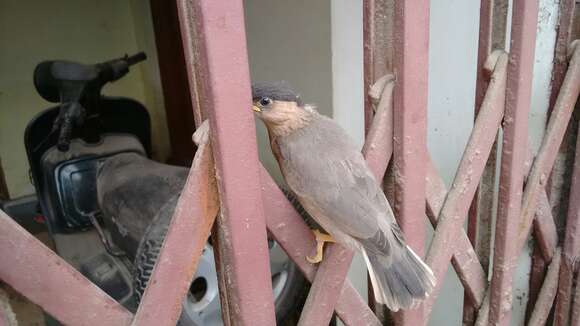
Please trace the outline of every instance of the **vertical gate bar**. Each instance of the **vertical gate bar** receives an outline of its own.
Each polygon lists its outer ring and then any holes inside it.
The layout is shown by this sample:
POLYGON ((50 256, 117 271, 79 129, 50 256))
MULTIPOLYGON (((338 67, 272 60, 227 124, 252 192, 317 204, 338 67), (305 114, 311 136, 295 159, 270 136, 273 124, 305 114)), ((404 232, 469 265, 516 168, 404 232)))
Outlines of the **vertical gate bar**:
POLYGON ((191 100, 195 125, 200 126, 205 116, 202 111, 199 95, 199 84, 196 72, 200 70, 200 65, 204 65, 203 64, 196 54, 202 50, 195 42, 196 30, 195 21, 195 10, 193 7, 193 2, 188 0, 172 0, 177 2, 177 10, 179 21, 182 44, 182 48, 184 52, 184 56, 186 64, 185 68, 187 73, 191 100))
POLYGON ((496 138, 495 131, 499 130, 504 112, 504 102, 508 59, 505 52, 498 50, 489 62, 494 72, 483 103, 455 175, 452 186, 447 195, 440 212, 437 226, 425 261, 432 269, 437 281, 436 287, 427 300, 426 307, 426 315, 429 315, 448 268, 448 263, 457 243, 457 238, 462 230, 472 200, 486 165, 487 160, 496 138))
POLYGON ((573 302, 574 304, 572 308, 571 317, 571 324, 569 325, 576 326, 580 326, 580 286, 577 285, 580 284, 580 275, 579 273, 576 277, 576 284, 575 294, 573 302))
POLYGON ((563 325, 568 325, 568 318, 571 306, 574 274, 574 267, 580 257, 580 137, 577 137, 576 148, 571 184, 571 188, 568 203, 568 212, 566 222, 566 226, 565 237, 563 247, 563 259, 560 270, 560 275, 559 288, 555 311, 555 318, 554 325, 558 326, 563 325))
POLYGON ((254 119, 251 109, 250 75, 247 54, 243 4, 241 0, 230 1, 222 0, 195 0, 192 5, 195 16, 196 46, 199 50, 197 58, 201 64, 197 72, 202 106, 207 109, 210 125, 210 133, 221 203, 221 212, 217 219, 218 227, 220 268, 228 285, 226 302, 221 303, 228 308, 221 312, 230 312, 223 318, 232 324, 255 325, 275 325, 274 305, 269 260, 267 234, 260 187, 260 175, 254 119))
POLYGON ((374 53, 376 45, 375 40, 375 19, 374 15, 375 9, 375 0, 363 0, 363 64, 364 86, 363 95, 364 93, 364 124, 365 136, 370 129, 372 123, 373 111, 372 99, 367 95, 374 82, 374 53))
POLYGON ((134 319, 132 325, 141 326, 176 325, 181 312, 182 303, 186 296, 191 284, 203 249, 209 236, 211 228, 214 223, 218 210, 218 201, 210 149, 208 143, 207 134, 205 134, 197 150, 185 185, 178 201, 156 264, 134 319))
MULTIPOLYGON (((302 312, 298 325, 305 326, 325 325, 329 323, 344 282, 353 258, 353 252, 337 245, 330 245, 324 260, 320 263, 302 312)), ((392 154, 392 128, 393 124, 392 117, 388 112, 392 112, 392 99, 394 84, 393 78, 385 78, 380 84, 384 85, 377 113, 373 119, 371 131, 369 132, 363 147, 363 154, 368 163, 377 181, 386 168, 386 162, 389 162, 392 154)))
POLYGON ((19 225, 0 209, 0 280, 8 284, 31 301, 38 305, 51 315, 64 324, 69 325, 129 325, 133 317, 131 313, 81 274, 19 225))
MULTIPOLYGON (((427 118, 429 33, 429 0, 408 0, 404 1, 395 1, 394 34, 394 46, 397 50, 394 54, 394 71, 397 81, 394 91, 394 144, 395 200, 394 209, 400 225, 407 239, 408 245, 420 256, 424 254, 425 238, 425 175, 427 118)), ((424 325, 423 304, 415 309, 399 312, 395 317, 398 325, 424 325)))
MULTIPOLYGON (((364 60, 363 64, 364 70, 364 89, 365 129, 365 135, 368 135, 373 127, 372 125, 376 120, 372 120, 373 114, 373 101, 380 99, 374 98, 370 95, 371 89, 376 86, 376 82, 388 74, 392 75, 393 45, 393 32, 394 0, 363 0, 363 30, 364 60)), ((370 278, 367 273, 367 282, 368 286, 367 290, 368 301, 372 310, 375 311, 381 320, 386 320, 388 312, 385 305, 379 305, 375 302, 374 295, 370 278)), ((378 180, 385 184, 384 171, 378 180)), ((391 199, 388 192, 386 192, 387 198, 391 199)), ((381 162, 381 164, 387 164, 390 162, 381 162)), ((375 95, 380 95, 381 92, 375 95)))
POLYGON ((517 240, 518 232, 525 164, 527 149, 528 113, 531 100, 532 74, 533 68, 538 9, 538 0, 514 0, 513 5, 510 57, 508 68, 508 74, 504 123, 504 134, 501 160, 499 200, 497 215, 494 251, 493 271, 490 296, 490 311, 489 318, 490 324, 499 325, 508 325, 511 317, 512 284, 513 274, 517 256, 517 240))
MULTIPOLYGON (((477 253, 483 269, 487 274, 489 267, 489 260, 491 256, 492 220, 493 219, 497 153, 497 138, 493 146, 480 182, 480 186, 476 193, 469 212, 467 229, 469 238, 477 253)), ((478 47, 477 72, 475 95, 475 116, 476 118, 484 98, 489 82, 489 72, 485 71, 485 62, 494 49, 505 49, 505 44, 508 4, 508 0, 482 0, 480 7, 480 21, 478 47)), ((474 325, 476 316, 476 308, 469 298, 464 294, 463 325, 474 325)))
POLYGON ((524 319, 526 325, 528 324, 533 313, 536 308, 536 302, 540 294, 541 288, 543 283, 546 276, 547 270, 548 265, 541 255, 540 249, 536 246, 532 249, 531 258, 531 262, 529 279, 528 286, 528 301, 526 305, 526 309, 524 319))
MULTIPOLYGON (((317 266, 310 263, 305 259, 315 245, 314 236, 302 217, 298 214, 263 166, 261 170, 262 189, 268 229, 270 233, 276 241, 286 252, 303 273, 308 280, 312 282, 317 271, 317 266), (298 241, 295 239, 303 239, 298 241)), ((346 325, 380 325, 379 321, 348 280, 344 281, 335 309, 336 313, 346 325)))
POLYGON ((549 267, 547 274, 544 280, 537 300, 536 299, 535 307, 531 315, 528 326, 541 326, 545 325, 553 305, 557 290, 558 290, 558 275, 561 264, 561 252, 558 248, 549 267))
POLYGON ((552 71, 551 90, 549 110, 552 110, 556 102, 559 91, 561 87, 568 68, 568 63, 569 47, 571 40, 572 29, 574 18, 575 6, 576 0, 560 0, 559 13, 557 29, 557 37, 555 47, 553 65, 552 71))
POLYGON ((221 304, 226 306, 224 319, 232 324, 253 325, 275 325, 274 307, 265 219, 260 186, 260 174, 254 118, 251 109, 251 93, 244 21, 243 1, 200 0, 193 1, 192 8, 196 34, 194 42, 200 50, 196 57, 201 64, 198 71, 200 96, 203 108, 210 108, 207 112, 210 123, 210 132, 221 203, 221 212, 217 219, 217 235, 220 240, 218 253, 220 263, 218 268, 223 274, 228 285, 226 301, 221 304))

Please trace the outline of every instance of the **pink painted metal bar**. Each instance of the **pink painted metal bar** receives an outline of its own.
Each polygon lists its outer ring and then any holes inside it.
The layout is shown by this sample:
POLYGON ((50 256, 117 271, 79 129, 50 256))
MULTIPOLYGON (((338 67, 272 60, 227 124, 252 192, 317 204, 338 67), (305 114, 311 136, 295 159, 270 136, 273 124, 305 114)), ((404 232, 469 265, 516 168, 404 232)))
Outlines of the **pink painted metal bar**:
POLYGON ((490 84, 457 171, 451 188, 442 206, 434 236, 425 261, 432 269, 438 281, 435 289, 428 299, 426 314, 428 316, 440 289, 446 272, 448 263, 455 249, 456 240, 461 231, 472 200, 486 165, 487 158, 495 141, 496 133, 491 131, 498 130, 502 121, 505 95, 507 56, 503 51, 499 51, 490 62, 490 67, 496 67, 489 70, 494 70, 490 84))
MULTIPOLYGON (((392 74, 393 46, 393 0, 365 0, 363 3, 363 22, 364 68, 364 94, 368 94, 371 88, 379 79, 388 74, 392 74)), ((365 134, 368 134, 373 120, 373 101, 371 97, 365 95, 365 134)))
POLYGON ((132 325, 144 326, 175 325, 179 318, 183 302, 191 285, 202 251, 205 245, 218 212, 219 203, 216 187, 210 148, 208 143, 207 130, 199 129, 196 134, 200 131, 205 133, 200 140, 186 183, 179 199, 168 230, 167 235, 152 275, 133 321, 132 325))
POLYGON ((556 103, 557 97, 568 68, 568 64, 569 46, 571 41, 571 37, 575 11, 576 0, 561 0, 560 2, 556 41, 554 55, 554 61, 552 71, 552 77, 551 86, 552 90, 550 98, 550 104, 549 109, 551 110, 556 103))
MULTIPOLYGON (((536 240, 543 258, 547 263, 551 260, 558 241, 558 237, 552 210, 545 188, 541 188, 540 193, 533 223, 536 240)), ((518 252, 521 252, 526 244, 529 236, 529 226, 526 232, 520 232, 518 247, 518 252)), ((526 179, 529 175, 534 159, 533 154, 529 148, 528 150, 525 168, 526 170, 525 175, 526 179)))
MULTIPOLYGON (((263 202, 266 215, 268 230, 273 237, 281 246, 300 269, 308 280, 313 281, 318 267, 306 261, 305 257, 310 254, 315 246, 314 236, 300 215, 297 213, 266 170, 262 167, 261 174, 263 202)), ((365 302, 347 279, 344 283, 335 308, 336 313, 345 324, 353 326, 377 326, 382 325, 365 302)))
POLYGON ((332 317, 335 305, 338 300, 353 257, 353 252, 333 243, 325 251, 325 257, 318 268, 301 314, 298 326, 309 326, 328 325, 332 317))
MULTIPOLYGON (((354 254, 348 250, 336 245, 330 245, 328 252, 319 267, 312 285, 299 321, 299 326, 314 325, 325 325, 329 323, 349 268, 354 254)), ((377 113, 374 118, 363 149, 363 154, 377 180, 381 180, 392 153, 392 107, 394 80, 391 76, 387 76, 375 85, 381 89, 381 93, 377 113)))
POLYGON ((536 301, 534 310, 531 315, 528 326, 541 326, 545 325, 553 306, 554 301, 558 288, 558 278, 561 262, 561 251, 558 249, 555 254, 542 285, 538 298, 536 301))
POLYGON ((251 94, 244 21, 243 1, 239 0, 202 0, 193 2, 192 9, 196 25, 195 43, 199 50, 196 58, 203 62, 198 71, 201 106, 206 109, 210 124, 210 136, 221 203, 221 212, 217 220, 220 240, 218 254, 228 287, 227 300, 221 305, 227 305, 229 314, 223 318, 233 324, 256 325, 275 325, 274 308, 265 220, 260 187, 260 174, 254 118, 251 109, 251 94))
MULTIPOLYGON (((412 1, 396 1, 394 7, 395 14, 394 21, 394 56, 394 73, 397 78, 397 83, 394 90, 394 126, 393 133, 394 145, 395 197, 394 210, 400 226, 406 237, 408 245, 419 255, 424 254, 425 225, 423 220, 425 203, 425 169, 428 83, 429 23, 429 0, 414 0, 412 1)), ((395 314, 396 323, 400 325, 424 325, 423 305, 413 310, 401 311, 395 314)))
POLYGON ((508 325, 511 317, 512 281, 517 254, 517 243, 512 239, 517 238, 524 176, 524 165, 526 158, 527 148, 528 114, 531 98, 532 72, 533 68, 536 30, 537 26, 538 0, 514 0, 513 5, 510 57, 508 68, 502 153, 500 174, 499 203, 497 214, 496 231, 494 250, 493 273, 491 284, 489 323, 495 325, 508 325))
POLYGON ((392 108, 393 99, 394 77, 391 75, 386 75, 379 81, 372 86, 368 97, 377 102, 374 118, 370 125, 362 151, 367 159, 367 163, 375 175, 377 180, 383 180, 385 173, 393 152, 393 106, 392 108))
POLYGON ((563 261, 561 265, 560 272, 559 292, 556 304, 555 313, 555 325, 568 325, 569 313, 572 305, 574 270, 575 265, 580 257, 580 136, 577 139, 573 173, 571 183, 571 188, 568 203, 569 203, 566 224, 566 230, 563 248, 563 261))
POLYGON ((528 234, 532 224, 532 220, 538 204, 538 198, 540 197, 555 162, 559 147, 562 141, 580 91, 580 50, 579 41, 575 41, 571 47, 571 55, 570 68, 567 73, 561 88, 553 110, 550 116, 546 133, 537 156, 532 166, 526 185, 525 191, 523 197, 523 203, 520 215, 520 236, 528 234))
POLYGON ((188 77, 191 101, 194 106, 193 111, 194 119, 196 126, 200 126, 204 117, 200 104, 199 91, 199 82, 195 71, 201 70, 200 65, 204 64, 196 56, 196 51, 200 51, 199 50, 195 43, 195 15, 192 1, 186 0, 175 0, 177 4, 177 11, 179 20, 183 51, 186 64, 185 68, 187 72, 188 77))
MULTIPOLYGON (((580 326, 580 286, 576 286, 575 294, 574 299, 574 306, 572 307, 571 318, 571 324, 569 325, 576 326, 580 326)), ((580 284, 580 276, 579 274, 576 278, 576 284, 580 284)))
POLYGON ((0 280, 8 284, 31 301, 42 307, 45 311, 64 324, 71 325, 129 325, 133 316, 130 312, 92 283, 66 262, 20 226, 0 209, 0 280))
MULTIPOLYGON (((393 40, 394 1, 390 0, 365 0, 363 3, 363 43, 364 49, 363 53, 364 57, 363 67, 364 71, 364 95, 365 131, 366 136, 375 128, 373 125, 377 121, 372 118, 379 112, 374 112, 377 107, 375 106, 380 99, 371 95, 372 91, 371 88, 376 88, 378 81, 388 74, 392 76, 393 40)), ((377 304, 371 282, 370 277, 367 272, 367 293, 369 305, 381 321, 386 321, 388 312, 385 305, 377 304)), ((387 191, 386 194, 388 199, 392 202, 392 198, 394 198, 393 191, 387 191)), ((384 185, 387 181, 382 174, 380 180, 384 185)), ((380 96, 382 92, 380 91, 374 94, 380 96)), ((383 161, 379 164, 389 164, 383 161)), ((392 140, 392 132, 389 139, 392 140)), ((387 189, 393 188, 388 185, 387 189)), ((392 145, 392 141, 388 143, 392 145)))
MULTIPOLYGON (((494 210, 494 205, 497 155, 497 145, 498 137, 492 148, 483 174, 481 178, 479 187, 474 197, 469 213, 467 227, 467 234, 476 251, 483 269, 487 272, 489 267, 489 261, 491 257, 492 225, 494 210)), ((489 82, 489 72, 485 68, 485 63, 493 50, 505 48, 505 37, 508 6, 508 0, 482 0, 480 4, 480 15, 478 49, 477 74, 475 92, 475 100, 474 111, 476 118, 483 101, 489 82)), ((464 297, 463 322, 465 326, 472 325, 475 321, 477 304, 471 301, 467 292, 464 297)))
MULTIPOLYGON (((551 166, 553 165, 556 148, 560 145, 568 122, 565 117, 570 118, 572 109, 578 97, 580 78, 580 53, 577 41, 570 47, 571 53, 571 60, 570 67, 567 72, 554 109, 548 123, 548 130, 545 135, 538 157, 544 156, 544 164, 551 166), (548 138, 560 138, 555 140, 545 139, 548 138), (553 158, 548 160, 549 156, 553 158)), ((531 225, 531 221, 520 219, 519 223, 519 240, 517 245, 516 256, 520 253, 525 243, 524 239, 528 236, 531 225)), ((534 209, 538 209, 545 205, 545 198, 544 181, 542 184, 538 183, 538 189, 540 204, 534 209)), ((482 320, 488 319, 489 311, 489 302, 485 302, 478 317, 478 323, 482 320)), ((536 158, 533 165, 536 169, 545 168, 545 166, 539 168, 538 158, 536 158)), ((547 225, 554 223, 553 219, 549 219, 543 218, 547 225)), ((526 188, 526 194, 531 184, 529 179, 526 188)), ((551 231, 544 231, 545 235, 553 232, 551 231)), ((545 229, 551 229, 556 227, 549 226, 545 229)), ((527 157, 531 157, 530 152, 527 157)), ((545 177, 540 179, 545 181, 545 177)), ((531 205, 535 203, 530 201, 531 205)), ((489 294, 486 299, 489 300, 489 294)), ((544 238, 548 239, 548 235, 544 238)), ((563 278, 564 282, 567 279, 563 278)))
MULTIPOLYGON (((454 239, 455 243, 452 260, 452 264, 465 290, 466 297, 478 307, 481 303, 487 286, 487 279, 486 274, 479 261, 476 253, 465 232, 460 229, 458 237, 454 239)), ((429 156, 427 162, 426 192, 427 198, 427 216, 435 229, 437 226, 439 215, 447 194, 447 190, 443 181, 429 156)), ((429 312, 432 306, 426 305, 426 311, 429 312)))

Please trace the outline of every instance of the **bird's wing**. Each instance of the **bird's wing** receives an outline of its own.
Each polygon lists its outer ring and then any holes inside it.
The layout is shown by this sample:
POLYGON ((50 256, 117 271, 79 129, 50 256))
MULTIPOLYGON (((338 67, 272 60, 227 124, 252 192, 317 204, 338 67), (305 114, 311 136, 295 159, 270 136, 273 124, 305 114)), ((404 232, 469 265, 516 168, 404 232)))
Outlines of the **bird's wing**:
POLYGON ((283 173, 288 184, 297 195, 316 206, 317 210, 330 219, 343 232, 355 238, 366 239, 375 237, 380 230, 386 228, 380 226, 390 225, 394 220, 392 211, 380 187, 357 148, 348 141, 348 137, 333 121, 322 121, 285 142, 281 149, 285 166, 283 173), (384 220, 379 224, 379 218, 384 220))

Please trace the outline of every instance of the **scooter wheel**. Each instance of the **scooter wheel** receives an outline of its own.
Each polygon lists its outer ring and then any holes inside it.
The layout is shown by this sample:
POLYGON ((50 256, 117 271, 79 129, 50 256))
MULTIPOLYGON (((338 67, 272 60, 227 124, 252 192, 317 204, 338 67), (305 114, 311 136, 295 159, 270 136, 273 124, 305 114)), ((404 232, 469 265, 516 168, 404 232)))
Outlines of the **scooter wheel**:
MULTIPOLYGON (((187 296, 182 305, 182 313, 178 325, 183 326, 204 326, 223 325, 219 297, 218 283, 212 243, 207 243, 200 258, 195 276, 187 296)), ((278 325, 296 325, 302 307, 308 292, 309 286, 300 271, 275 241, 269 239, 270 262, 277 320, 278 325)), ((160 252, 178 196, 174 196, 164 206, 149 226, 141 241, 135 258, 134 271, 134 290, 136 302, 140 302, 160 252)), ((293 197, 288 198, 296 205, 299 212, 306 214, 293 197)))

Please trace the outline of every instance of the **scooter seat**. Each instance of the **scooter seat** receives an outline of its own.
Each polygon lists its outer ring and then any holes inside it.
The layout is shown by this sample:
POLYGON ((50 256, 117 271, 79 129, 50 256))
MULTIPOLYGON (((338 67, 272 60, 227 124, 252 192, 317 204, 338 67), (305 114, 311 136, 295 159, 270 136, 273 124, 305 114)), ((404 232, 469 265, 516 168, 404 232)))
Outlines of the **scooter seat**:
POLYGON ((180 193, 185 183, 189 169, 160 163, 136 153, 121 153, 113 156, 104 161, 98 172, 97 181, 98 200, 106 227, 110 231, 113 242, 131 257, 135 255, 140 240, 151 222, 161 209, 171 198, 180 193))

